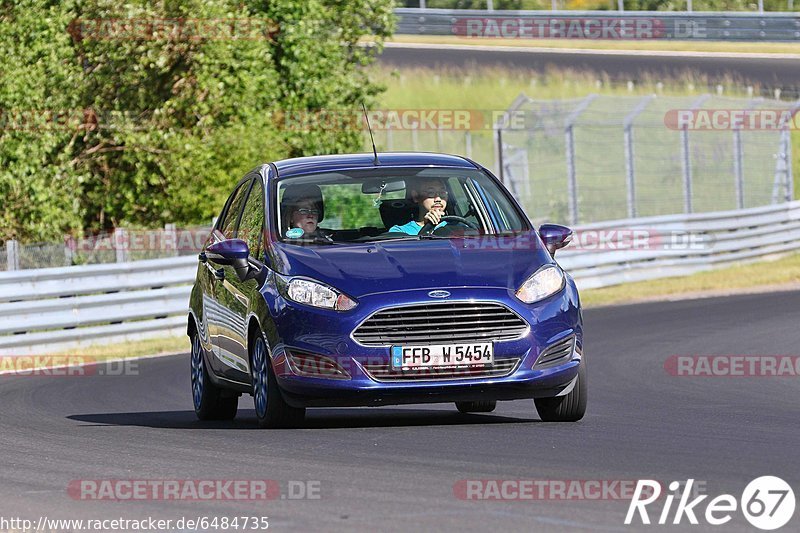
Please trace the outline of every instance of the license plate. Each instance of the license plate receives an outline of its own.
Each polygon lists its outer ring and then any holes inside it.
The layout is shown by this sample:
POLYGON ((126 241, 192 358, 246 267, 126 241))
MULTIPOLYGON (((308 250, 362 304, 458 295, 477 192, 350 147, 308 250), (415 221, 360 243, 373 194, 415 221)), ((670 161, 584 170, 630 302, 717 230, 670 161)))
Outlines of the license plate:
POLYGON ((391 346, 392 369, 411 368, 459 367, 464 366, 493 364, 493 343, 474 343, 472 344, 420 345, 412 346, 391 346))

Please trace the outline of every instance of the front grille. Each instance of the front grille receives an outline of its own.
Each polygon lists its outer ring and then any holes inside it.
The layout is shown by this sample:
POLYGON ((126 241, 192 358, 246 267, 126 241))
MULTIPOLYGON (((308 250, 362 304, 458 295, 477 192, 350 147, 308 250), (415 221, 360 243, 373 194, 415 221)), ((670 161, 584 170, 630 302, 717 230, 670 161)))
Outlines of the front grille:
POLYGON ((541 368, 549 366, 553 366, 566 361, 571 358, 574 348, 576 337, 572 335, 547 347, 540 355, 533 368, 541 368))
POLYGON ((381 310, 372 315, 354 331, 353 338, 362 345, 372 346, 428 344, 433 343, 467 343, 509 340, 522 336, 529 327, 519 316, 503 305, 487 302, 443 302, 411 305, 381 310))
POLYGON ((369 377, 378 382, 428 381, 488 378, 495 378, 504 377, 514 372, 520 362, 520 358, 503 358, 495 360, 493 365, 479 365, 456 368, 426 368, 403 370, 393 370, 389 363, 367 364, 362 365, 369 377))

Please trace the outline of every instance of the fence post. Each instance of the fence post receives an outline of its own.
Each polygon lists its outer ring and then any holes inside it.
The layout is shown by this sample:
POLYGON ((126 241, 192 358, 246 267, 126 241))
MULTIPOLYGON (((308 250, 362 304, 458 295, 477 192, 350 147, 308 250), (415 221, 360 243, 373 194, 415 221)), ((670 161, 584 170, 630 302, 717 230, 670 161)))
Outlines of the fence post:
MULTIPOLYGON (((683 181, 684 203, 684 213, 689 214, 693 212, 692 193, 693 179, 691 161, 691 155, 688 131, 688 125, 684 125, 681 131, 681 143, 682 161, 683 181)), ((691 106, 692 111, 697 110, 704 102, 710 98, 710 94, 704 94, 694 101, 691 106)))
POLYGON ((73 265, 75 254, 73 250, 74 245, 75 241, 71 235, 65 237, 64 242, 65 266, 69 266, 73 265))
POLYGON ((20 270, 19 242, 15 240, 7 240, 6 243, 7 264, 7 270, 10 271, 20 270))
POLYGON ((629 219, 637 217, 636 204, 635 179, 634 152, 633 134, 632 127, 635 119, 656 96, 652 95, 643 98, 637 105, 625 118, 623 124, 625 164, 626 168, 627 194, 627 210, 629 219))
POLYGON ((465 153, 466 157, 471 159, 472 157, 472 142, 471 133, 468 129, 465 132, 465 153))
POLYGON ((794 187, 793 174, 791 150, 792 146, 790 134, 788 129, 784 129, 786 140, 786 151, 787 171, 786 175, 787 183, 787 190, 786 201, 790 202, 794 200, 794 187))
POLYGON ((589 94, 573 111, 565 120, 565 139, 568 187, 569 224, 576 225, 579 219, 577 191, 578 187, 576 174, 574 136, 574 131, 573 127, 575 122, 580 115, 598 95, 596 94, 589 94))
POLYGON ((443 137, 443 131, 440 125, 438 128, 437 126, 437 149, 438 153, 443 151, 443 146, 444 142, 443 137))
POLYGON ((391 126, 391 124, 387 124, 386 133, 386 137, 387 151, 393 151, 393 132, 391 126))
POLYGON ((176 225, 173 223, 167 223, 164 227, 164 236, 163 243, 164 241, 165 252, 170 252, 165 254, 169 256, 178 256, 179 254, 177 244, 177 236, 176 225))
MULTIPOLYGON (((772 197, 771 202, 774 204, 779 202, 781 198, 781 189, 783 189, 785 202, 794 200, 794 191, 793 176, 791 154, 791 137, 789 127, 787 124, 787 114, 783 113, 778 127, 780 132, 778 152, 776 158, 776 164, 773 185, 772 197)), ((792 117, 800 110, 800 99, 790 109, 788 115, 792 117)))
POLYGON ((692 180, 690 155, 688 131, 688 126, 684 125, 681 131, 681 145, 683 182, 684 202, 684 213, 692 213, 692 180))
POLYGON ((128 236, 125 228, 115 228, 112 238, 113 238, 113 244, 116 255, 116 262, 119 263, 127 262, 129 260, 128 245, 128 236))
POLYGON ((411 131, 412 143, 412 148, 414 152, 419 151, 418 133, 418 129, 414 126, 411 131))
POLYGON ((736 203, 737 209, 744 209, 744 188, 743 165, 743 151, 740 126, 736 125, 733 130, 733 146, 734 154, 733 161, 734 167, 735 185, 736 203))

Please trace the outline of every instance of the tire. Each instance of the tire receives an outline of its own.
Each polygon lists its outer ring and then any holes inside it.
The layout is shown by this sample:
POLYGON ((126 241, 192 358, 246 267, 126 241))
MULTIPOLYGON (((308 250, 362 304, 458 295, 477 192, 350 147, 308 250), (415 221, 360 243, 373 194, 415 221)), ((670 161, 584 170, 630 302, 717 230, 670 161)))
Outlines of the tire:
POLYGON ((584 360, 580 366, 576 382, 572 391, 564 396, 548 398, 538 398, 534 400, 537 411, 542 421, 549 422, 574 422, 582 419, 585 413, 587 404, 587 388, 586 365, 584 360))
POLYGON ((254 403, 258 425, 262 428, 276 428, 295 427, 301 424, 305 415, 305 408, 296 408, 287 404, 282 396, 272 368, 264 339, 261 335, 256 335, 251 345, 251 371, 254 403))
POLYGON ((455 404, 459 412, 464 413, 488 413, 494 411, 497 404, 496 400, 486 400, 484 401, 457 401, 455 404))
POLYGON ((194 410, 199 420, 231 420, 236 417, 238 405, 238 395, 229 393, 213 384, 209 376, 204 357, 204 352, 197 333, 193 332, 191 336, 191 381, 194 410))

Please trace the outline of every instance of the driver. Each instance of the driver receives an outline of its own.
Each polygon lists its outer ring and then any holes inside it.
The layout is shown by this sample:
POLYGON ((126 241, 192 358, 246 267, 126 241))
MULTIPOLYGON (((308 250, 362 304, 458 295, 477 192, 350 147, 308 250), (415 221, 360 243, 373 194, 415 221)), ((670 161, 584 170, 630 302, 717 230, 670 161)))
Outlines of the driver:
POLYGON ((443 181, 437 178, 427 178, 417 183, 411 191, 411 198, 418 208, 418 215, 416 220, 412 220, 404 225, 395 225, 390 228, 388 232, 403 233, 410 235, 418 235, 422 227, 429 222, 434 225, 434 229, 444 226, 448 222, 442 222, 441 218, 445 215, 447 204, 448 192, 443 181))

